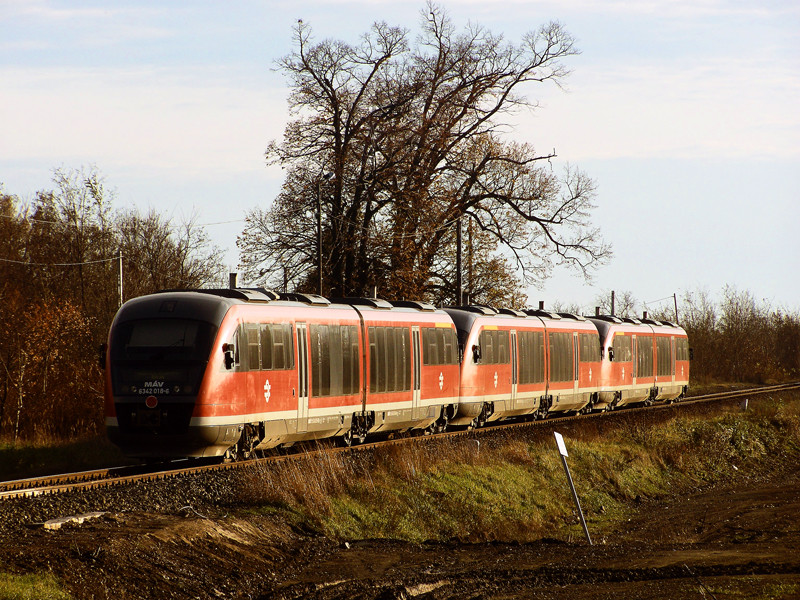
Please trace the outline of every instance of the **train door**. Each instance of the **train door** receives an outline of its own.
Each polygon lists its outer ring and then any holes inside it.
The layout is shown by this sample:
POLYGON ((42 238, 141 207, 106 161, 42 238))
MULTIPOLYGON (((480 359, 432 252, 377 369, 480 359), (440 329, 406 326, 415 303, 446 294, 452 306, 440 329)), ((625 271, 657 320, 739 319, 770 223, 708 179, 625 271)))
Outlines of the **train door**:
POLYGON ((298 361, 298 403, 297 426, 297 433, 307 432, 308 420, 309 390, 309 367, 308 334, 307 336, 308 327, 306 323, 297 323, 298 361))
POLYGON ((573 395, 576 400, 578 399, 579 381, 580 374, 579 351, 580 344, 579 343, 579 336, 578 332, 573 332, 573 395))
POLYGON ((638 374, 638 337, 634 334, 632 337, 632 384, 636 386, 638 374))
POLYGON ((510 333, 511 337, 511 366, 512 370, 511 377, 511 384, 510 409, 516 409, 516 403, 518 379, 518 360, 517 337, 517 331, 512 329, 510 333))
POLYGON ((671 382, 674 386, 676 379, 676 340, 674 336, 670 336, 671 360, 671 382))
POLYGON ((421 391, 421 371, 420 334, 420 330, 419 326, 412 326, 412 367, 413 371, 412 375, 412 419, 422 418, 424 412, 420 409, 421 391))

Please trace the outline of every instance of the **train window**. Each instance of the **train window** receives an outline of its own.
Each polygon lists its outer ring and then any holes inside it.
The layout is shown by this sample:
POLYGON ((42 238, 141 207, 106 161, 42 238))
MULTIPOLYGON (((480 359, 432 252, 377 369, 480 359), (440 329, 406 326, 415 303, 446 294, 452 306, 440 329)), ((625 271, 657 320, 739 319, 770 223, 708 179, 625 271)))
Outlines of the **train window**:
POLYGON ((510 364, 510 337, 508 331, 496 331, 498 342, 496 347, 497 349, 497 356, 498 364, 510 364))
POLYGON ((574 380, 574 356, 572 344, 572 333, 568 332, 554 332, 549 334, 550 370, 550 380, 558 382, 569 381, 574 380))
POLYGON ((672 356, 670 338, 662 336, 656 338, 657 364, 657 376, 672 376, 672 356))
POLYGON ((389 328, 387 331, 387 344, 390 349, 390 353, 387 359, 388 373, 387 390, 392 391, 402 389, 404 385, 403 349, 404 341, 399 331, 395 328, 389 328))
POLYGON ((495 364, 494 354, 495 355, 494 347, 495 347, 496 336, 494 331, 489 331, 485 330, 481 332, 479 340, 481 356, 480 362, 486 364, 495 364))
POLYGON ((356 326, 341 326, 340 331, 341 338, 340 341, 342 366, 341 367, 341 394, 353 394, 358 391, 360 379, 359 372, 359 348, 357 330, 356 326))
POLYGON ((411 359, 410 330, 406 328, 395 328, 397 354, 395 363, 397 375, 395 391, 407 390, 411 390, 411 359))
POLYGON ((273 348, 272 346, 273 360, 273 369, 290 369, 294 368, 294 348, 292 330, 292 325, 289 323, 273 324, 271 326, 273 348))
POLYGON ((260 370, 260 356, 259 333, 259 327, 255 324, 246 324, 244 327, 245 334, 246 352, 247 361, 246 370, 260 370))
MULTIPOLYGON (((292 326, 289 322, 279 324, 245 324, 240 327, 239 338, 246 346, 245 356, 247 363, 241 368, 254 371, 261 370, 275 370, 290 369, 294 366, 292 326)), ((237 362, 239 345, 237 343, 237 362)))
POLYGON ((439 364, 439 350, 437 342, 435 329, 430 328, 422 329, 423 346, 424 344, 423 355, 423 365, 434 365, 439 364))
POLYGON ((331 365, 331 348, 329 330, 329 325, 311 324, 309 328, 310 336, 310 364, 312 391, 312 396, 329 396, 331 393, 330 385, 331 365))
POLYGON ((310 324, 312 396, 336 396, 357 393, 360 381, 359 372, 357 328, 353 326, 332 324, 328 325, 310 324))
POLYGON ((432 327, 422 329, 423 357, 423 365, 434 365, 457 364, 457 340, 455 332, 452 328, 432 327))
POLYGON ((689 361, 689 355, 688 340, 685 338, 676 338, 676 360, 681 361, 689 361))
POLYGON ((264 370, 271 370, 273 367, 273 353, 272 330, 269 324, 261 324, 260 329, 261 361, 261 368, 264 370))
POLYGON ((387 391, 387 371, 388 371, 386 359, 387 353, 386 328, 381 327, 379 328, 375 328, 375 341, 378 351, 378 358, 376 366, 377 370, 377 391, 382 392, 387 391))
POLYGON ((643 337, 639 336, 637 342, 637 377, 653 377, 653 337, 643 337))
POLYGON ((600 362, 600 344, 599 335, 590 333, 585 334, 579 334, 580 342, 580 362, 600 362))
POLYGON ((630 335, 616 333, 613 339, 613 360, 616 362, 632 362, 632 339, 630 335))
POLYGON ((216 327, 209 323, 185 319, 145 319, 123 322, 117 327, 111 346, 111 357, 116 360, 207 360, 211 350, 211 345, 216 334, 216 327))
POLYGON ((481 351, 481 357, 480 362, 484 364, 510 364, 510 339, 508 331, 496 330, 484 330, 480 332, 479 343, 481 351))
POLYGON ((443 364, 448 364, 453 365, 458 363, 458 354, 457 350, 458 346, 458 342, 456 333, 454 329, 448 328, 443 330, 442 334, 444 341, 444 351, 443 364))
POLYGON ((411 376, 410 371, 411 361, 410 332, 409 328, 399 327, 368 327, 370 350, 370 381, 369 386, 370 392, 376 393, 385 392, 406 391, 411 389, 411 376))
POLYGON ((544 336, 542 331, 520 331, 518 334, 519 358, 519 383, 523 384, 540 383, 544 381, 544 336))
POLYGON ((378 391, 377 380, 378 357, 377 350, 377 341, 374 327, 368 328, 370 358, 369 381, 369 389, 372 394, 378 391))

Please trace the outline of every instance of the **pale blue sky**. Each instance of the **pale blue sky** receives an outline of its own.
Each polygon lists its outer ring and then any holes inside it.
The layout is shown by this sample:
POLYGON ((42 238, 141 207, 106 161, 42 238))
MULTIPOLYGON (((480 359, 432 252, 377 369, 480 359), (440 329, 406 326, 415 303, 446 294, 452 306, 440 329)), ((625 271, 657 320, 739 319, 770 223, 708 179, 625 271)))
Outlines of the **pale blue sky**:
MULTIPOLYGON (((527 88, 528 97, 542 102, 537 112, 520 114, 509 134, 586 171, 599 185, 595 219, 616 252, 611 263, 597 272, 591 285, 563 271, 529 294, 530 301, 577 303, 589 311, 600 290, 629 290, 644 302, 703 288, 715 294, 727 283, 781 306, 800 307, 800 3, 706 0, 637 2, 453 0, 441 2, 459 27, 472 20, 513 41, 549 20, 560 20, 575 37, 582 54, 567 62, 573 70, 565 92, 549 85, 527 88)), ((281 136, 287 118, 285 80, 274 68, 275 60, 290 52, 292 27, 300 17, 311 26, 317 39, 332 37, 353 41, 377 19, 417 30, 422 3, 388 1, 194 2, 0 0, 0 180, 8 192, 30 201, 36 190, 50 188, 52 168, 96 165, 117 192, 119 206, 153 207, 177 218, 197 211, 201 223, 228 222, 207 227, 215 242, 227 250, 232 268, 238 259, 234 243, 247 209, 268 205, 280 189, 281 171, 264 165, 263 153, 270 140, 281 136)))

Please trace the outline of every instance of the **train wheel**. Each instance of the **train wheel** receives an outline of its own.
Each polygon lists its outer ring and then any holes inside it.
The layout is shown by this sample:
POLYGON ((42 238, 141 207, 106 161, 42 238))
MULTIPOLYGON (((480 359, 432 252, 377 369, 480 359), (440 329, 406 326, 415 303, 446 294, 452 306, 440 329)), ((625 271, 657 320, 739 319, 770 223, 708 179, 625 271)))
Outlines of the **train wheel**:
POLYGON ((239 444, 237 440, 237 443, 232 446, 228 448, 223 456, 223 462, 228 463, 236 461, 239 454, 239 444))
POLYGON ((436 421, 434 425, 435 427, 435 433, 443 433, 447 430, 448 424, 448 420, 446 415, 443 415, 440 419, 436 421))
POLYGON ((490 414, 489 404, 485 403, 484 404, 481 411, 479 415, 475 421, 475 427, 479 428, 485 426, 485 425, 490 414))
POLYGON ((352 428, 347 431, 344 434, 341 438, 341 442, 344 447, 351 447, 353 443, 354 439, 352 428))

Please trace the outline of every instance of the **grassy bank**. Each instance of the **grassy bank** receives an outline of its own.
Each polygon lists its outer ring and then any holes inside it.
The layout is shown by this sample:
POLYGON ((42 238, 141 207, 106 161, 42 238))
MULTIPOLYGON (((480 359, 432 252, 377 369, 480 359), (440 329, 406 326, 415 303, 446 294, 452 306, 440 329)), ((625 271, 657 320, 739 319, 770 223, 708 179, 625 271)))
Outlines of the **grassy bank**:
POLYGON ((69 600, 73 597, 63 590, 54 576, 48 573, 21 575, 16 575, 0 573, 0 600, 69 600))
MULTIPOLYGON (((356 456, 336 454, 264 468, 249 480, 247 495, 255 510, 281 514, 301 527, 339 539, 389 538, 406 540, 525 541, 547 537, 573 537, 581 535, 552 434, 517 430, 480 439, 430 439, 427 443, 396 446, 356 456)), ((756 478, 788 464, 795 465, 800 457, 800 397, 796 393, 752 401, 748 411, 730 410, 704 416, 673 416, 654 422, 646 417, 615 420, 602 426, 576 428, 567 438, 570 466, 590 528, 599 533, 618 524, 640 500, 687 492, 742 477, 756 478)))

